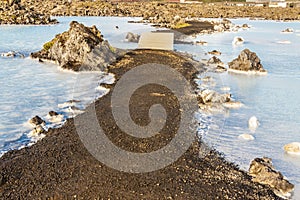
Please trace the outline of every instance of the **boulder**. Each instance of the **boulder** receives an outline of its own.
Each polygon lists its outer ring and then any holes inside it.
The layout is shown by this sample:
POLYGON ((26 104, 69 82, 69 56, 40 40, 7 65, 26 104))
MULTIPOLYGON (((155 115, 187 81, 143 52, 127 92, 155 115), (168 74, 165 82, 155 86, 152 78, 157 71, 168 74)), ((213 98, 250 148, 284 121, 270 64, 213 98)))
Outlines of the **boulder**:
POLYGON ((251 27, 247 24, 243 24, 242 27, 243 29, 247 29, 251 27))
POLYGON ((285 33, 293 33, 295 31, 291 28, 287 28, 281 32, 285 33))
POLYGON ((225 65, 220 59, 215 56, 211 57, 207 62, 209 64, 213 64, 221 66, 225 66, 225 65))
POLYGON ((45 122, 41 117, 37 116, 33 117, 33 118, 29 120, 29 123, 34 127, 36 127, 40 125, 44 125, 45 123, 45 122))
POLYGON ((31 137, 37 137, 46 132, 45 131, 45 130, 43 126, 41 125, 37 125, 33 130, 29 132, 28 136, 31 137))
POLYGON ((221 52, 216 50, 214 50, 209 52, 208 53, 208 54, 215 55, 221 55, 221 52))
POLYGON ((10 52, 1 53, 0 56, 3 57, 12 57, 12 58, 16 57, 25 58, 25 55, 19 52, 13 51, 8 51, 10 52))
POLYGON ((47 120, 48 118, 49 122, 54 123, 59 123, 63 122, 64 118, 64 115, 58 114, 58 113, 54 111, 50 111, 47 115, 47 120))
POLYGON ((132 33, 133 32, 128 32, 125 38, 127 42, 129 42, 138 43, 140 36, 140 35, 132 33))
POLYGON ((238 36, 234 37, 234 38, 232 42, 232 45, 242 45, 244 43, 244 39, 241 37, 238 36))
POLYGON ((59 34, 52 40, 44 44, 44 49, 36 53, 32 53, 30 57, 36 58, 50 60, 54 61, 62 67, 62 68, 77 71, 103 71, 111 63, 117 59, 119 51, 111 46, 108 41, 104 40, 102 35, 100 31, 95 26, 87 27, 80 23, 74 21, 70 23, 70 29, 63 33, 59 34))
POLYGON ((215 72, 220 73, 222 73, 227 71, 227 68, 221 65, 217 65, 217 68, 216 66, 215 72))
POLYGON ((260 124, 258 120, 255 116, 253 116, 249 118, 248 122, 248 126, 251 131, 255 131, 259 125, 260 124))
POLYGON ((227 70, 224 63, 221 60, 215 56, 211 57, 207 62, 207 64, 209 71, 210 71, 218 73, 222 73, 227 71, 227 70))
POLYGON ((238 136, 239 139, 248 141, 256 139, 250 134, 244 133, 246 134, 242 134, 238 136))
POLYGON ((298 142, 294 142, 284 145, 284 147, 283 147, 285 152, 292 154, 296 154, 300 155, 300 143, 298 142))
POLYGON ((272 163, 272 160, 269 158, 263 157, 265 158, 256 158, 251 162, 249 170, 249 175, 252 176, 252 181, 260 183, 265 185, 269 185, 273 189, 275 194, 282 197, 287 197, 291 196, 291 192, 293 191, 294 187, 294 185, 284 178, 282 174, 278 171, 276 171, 272 163))
POLYGON ((244 49, 237 58, 232 61, 228 63, 229 67, 230 70, 234 70, 248 72, 256 72, 265 73, 268 72, 264 69, 260 59, 259 58, 256 54, 257 53, 252 52, 248 49, 244 49))
POLYGON ((208 44, 208 42, 204 41, 199 40, 201 41, 196 41, 195 44, 198 45, 207 46, 208 44))
POLYGON ((222 103, 229 102, 231 99, 231 95, 229 94, 219 94, 216 92, 212 90, 204 89, 206 90, 201 91, 199 95, 201 97, 202 101, 203 104, 212 103, 222 103))

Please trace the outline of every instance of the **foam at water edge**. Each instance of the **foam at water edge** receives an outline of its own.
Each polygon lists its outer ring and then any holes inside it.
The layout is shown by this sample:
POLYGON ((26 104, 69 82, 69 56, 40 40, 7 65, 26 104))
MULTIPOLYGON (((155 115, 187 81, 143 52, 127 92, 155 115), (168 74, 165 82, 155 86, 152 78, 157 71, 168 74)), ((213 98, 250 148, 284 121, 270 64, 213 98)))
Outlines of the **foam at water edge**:
POLYGON ((267 75, 267 72, 263 72, 251 71, 244 71, 232 69, 229 68, 228 71, 230 73, 244 74, 247 75, 258 75, 263 76, 267 75))

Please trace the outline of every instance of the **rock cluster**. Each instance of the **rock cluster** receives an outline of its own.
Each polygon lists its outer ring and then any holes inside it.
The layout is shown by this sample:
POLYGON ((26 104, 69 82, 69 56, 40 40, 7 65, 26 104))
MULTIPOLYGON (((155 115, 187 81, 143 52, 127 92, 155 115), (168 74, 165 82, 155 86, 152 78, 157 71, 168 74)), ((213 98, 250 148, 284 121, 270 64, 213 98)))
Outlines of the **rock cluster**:
POLYGON ((37 137, 45 132, 45 122, 41 117, 37 116, 36 116, 32 118, 28 121, 29 123, 33 128, 31 132, 30 131, 29 136, 33 137, 37 137))
POLYGON ((259 73, 265 73, 268 72, 264 69, 260 59, 259 58, 256 54, 257 53, 252 52, 248 49, 244 49, 237 58, 230 62, 228 64, 230 70, 234 70, 241 71, 259 73))
POLYGON ((185 18, 232 18, 240 17, 247 18, 259 18, 277 20, 299 20, 300 18, 299 14, 300 8, 273 8, 265 7, 243 6, 237 6, 233 4, 223 3, 215 3, 211 4, 207 3, 199 4, 184 4, 160 2, 150 2, 146 1, 136 2, 122 2, 114 3, 107 1, 91 1, 71 0, 73 1, 59 0, 54 1, 46 0, 29 0, 23 2, 30 7, 34 7, 42 12, 56 16, 124 16, 143 17, 145 20, 154 21, 161 23, 167 22, 175 25, 182 23, 185 18))
POLYGON ((57 23, 57 20, 53 19, 51 19, 49 14, 42 14, 36 11, 35 11, 34 7, 30 7, 22 5, 20 1, 7 1, 7 3, 4 2, 6 1, 1 1, 0 4, 0 24, 33 24, 37 25, 44 24, 53 24, 57 23))
MULTIPOLYGON (((6 4, 0 9, 2 23, 29 23, 34 24, 47 23, 49 15, 56 16, 122 16, 143 17, 143 21, 158 24, 164 27, 173 28, 185 26, 186 19, 190 20, 200 18, 234 18, 238 17, 247 18, 259 18, 275 20, 299 20, 300 18, 299 14, 300 8, 277 8, 246 6, 237 6, 233 4, 223 3, 217 3, 211 4, 207 3, 199 4, 178 4, 162 2, 149 2, 145 1, 141 2, 120 2, 116 3, 112 2, 104 1, 61 0, 49 1, 51 0, 32 0, 24 1, 22 0, 22 10, 19 9, 20 14, 17 13, 6 4), (37 11, 44 14, 45 18, 42 22, 35 16, 44 16, 42 15, 37 15, 37 11), (27 18, 21 19, 25 14, 27 14, 27 18), (14 18, 20 18, 17 20, 14 18)), ((216 25, 214 29, 223 30, 222 26, 216 25)), ((7 2, 18 2, 21 0, 10 0, 7 2)))
POLYGON ((17 57, 21 58, 25 58, 25 55, 19 52, 14 51, 10 51, 8 52, 0 53, 0 56, 3 57, 8 57, 13 58, 17 57))
POLYGON ((44 59, 54 61, 62 67, 62 68, 76 71, 97 70, 104 70, 108 65, 114 61, 120 52, 116 49, 109 45, 108 41, 104 40, 102 35, 100 31, 95 26, 87 27, 80 23, 74 21, 70 23, 70 29, 67 31, 58 35, 52 40, 49 42, 45 43, 42 50, 38 52, 31 54, 31 57, 36 58, 43 60, 44 59))
POLYGON ((250 174, 253 178, 251 179, 255 182, 258 182, 265 185, 269 185, 272 189, 273 188, 275 193, 280 196, 285 197, 289 197, 294 188, 294 185, 284 178, 284 176, 278 171, 276 171, 274 167, 270 158, 263 157, 265 158, 257 158, 252 161, 250 165, 249 172, 249 176, 250 174))

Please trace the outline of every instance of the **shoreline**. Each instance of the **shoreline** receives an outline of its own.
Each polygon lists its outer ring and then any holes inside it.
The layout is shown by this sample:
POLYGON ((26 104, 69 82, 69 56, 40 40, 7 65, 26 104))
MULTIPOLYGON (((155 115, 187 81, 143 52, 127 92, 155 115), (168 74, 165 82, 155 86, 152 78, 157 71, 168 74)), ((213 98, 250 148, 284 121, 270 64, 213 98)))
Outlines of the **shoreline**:
MULTIPOLYGON (((172 197, 189 197, 224 197, 225 194, 234 197, 264 194, 271 199, 277 198, 268 187, 252 182, 246 173, 240 170, 232 164, 226 161, 217 152, 211 150, 203 160, 197 156, 202 145, 201 141, 197 141, 182 157, 173 164, 164 169, 148 174, 144 174, 134 175, 115 171, 94 160, 84 148, 78 138, 78 135, 74 131, 73 118, 70 118, 61 128, 51 129, 46 133, 46 137, 30 147, 19 150, 10 151, 0 158, 1 163, 0 167, 2 172, 8 172, 4 174, 1 172, 0 190, 6 195, 9 187, 15 188, 19 193, 13 195, 27 195, 28 189, 31 188, 30 184, 41 182, 33 191, 32 195, 42 195, 44 197, 54 197, 61 199, 75 195, 78 199, 87 195, 91 197, 121 197, 128 199, 133 199, 133 191, 137 192, 141 190, 145 195, 139 197, 153 199, 163 194, 169 195, 172 197), (95 181, 100 181, 89 176, 92 179, 87 181, 86 176, 95 170, 109 172, 110 176, 99 172, 96 174, 106 177, 105 182, 114 183, 115 179, 120 176, 123 177, 117 185, 122 188, 117 189, 112 185, 113 191, 102 184, 101 188, 90 185, 95 181), (139 179, 148 185, 153 183, 162 181, 163 188, 171 190, 157 192, 162 187, 154 187, 152 192, 147 186, 145 189, 137 187, 136 182, 130 182, 127 178, 136 180, 139 179), (220 182, 215 180, 216 177, 203 177, 202 169, 210 174, 221 173, 222 187, 221 191, 218 190, 220 182), (193 184, 193 188, 180 181, 182 177, 193 184), (235 174, 240 178, 231 180, 226 173, 231 173, 235 174), (246 190, 242 187, 249 187, 260 188, 257 192, 246 190), (132 187, 130 191, 123 191, 122 186, 125 182, 127 186, 132 187), (214 183, 213 187, 202 183, 209 180, 214 183), (234 186, 225 184, 229 180, 234 182, 234 186), (59 173, 55 177, 51 177, 51 172, 59 173), (71 173, 78 168, 82 173, 71 173), (51 184, 45 184, 47 179, 52 180, 51 184), (214 169, 217 171, 209 169, 219 167, 225 170, 214 169), (17 180, 16 174, 23 174, 17 180), (87 185, 92 188, 87 189, 82 186, 87 185), (185 171, 187 174, 183 173, 178 167, 185 171), (80 182, 74 181, 74 175, 76 180, 81 180, 80 182), (172 178, 169 180, 165 180, 166 177, 172 178), (53 181, 57 178, 62 181, 53 181), (217 166, 211 164, 218 162, 217 166), (102 193, 98 193, 94 191, 102 191, 102 193), (173 182, 174 176, 177 181, 173 182), (211 192, 205 193, 207 189, 211 192), (185 164, 191 167, 186 168, 185 164), (200 191, 195 190, 196 186, 200 191), (32 175, 29 177, 30 170, 32 175), (70 178, 65 179, 66 175, 70 178), (152 181, 148 182, 149 177, 152 181), (42 177, 40 173, 45 174, 42 177), (88 170, 84 170, 87 166, 88 170), (158 194, 152 193, 156 191, 158 194)), ((135 50, 126 57, 114 64, 115 67, 110 69, 115 76, 119 77, 124 71, 120 68, 123 61, 134 59, 139 62, 147 62, 147 59, 157 59, 161 62, 173 62, 173 65, 178 66, 173 59, 185 63, 187 58, 179 57, 175 52, 166 52, 146 50, 135 50), (163 58, 156 58, 158 54, 163 58)), ((107 104, 109 93, 96 101, 94 106, 106 108, 98 114, 106 116, 109 109, 101 104, 107 104)), ((186 73, 190 81, 193 74, 186 68, 182 70, 186 73)), ((137 64, 132 62, 125 67, 125 71, 137 64)), ((122 143, 123 139, 119 141, 113 138, 113 142, 122 143)), ((143 146, 141 150, 145 152, 147 146, 143 146)), ((140 148, 137 142, 134 148, 140 148)), ((109 125, 110 119, 106 120, 109 125)), ((124 146, 125 149, 129 147, 124 146)))
POLYGON ((55 18, 52 22, 48 17, 50 16, 54 18, 60 16, 97 16, 108 17, 112 16, 119 17, 141 17, 144 19, 140 22, 148 22, 156 24, 162 27, 170 28, 184 25, 186 20, 191 20, 201 18, 244 18, 257 19, 276 20, 289 21, 300 20, 299 11, 300 13, 300 7, 291 8, 289 7, 283 8, 261 7, 245 5, 243 6, 237 6, 238 2, 232 5, 218 2, 212 3, 191 4, 160 2, 119 2, 115 3, 111 2, 89 1, 90 2, 72 1, 67 3, 60 1, 36 1, 31 0, 18 3, 12 4, 12 10, 7 10, 8 7, 2 6, 3 11, 0 11, 0 24, 47 24, 56 23, 55 18), (47 20, 37 21, 38 19, 25 18, 18 14, 15 14, 15 10, 32 13, 47 18, 47 20))

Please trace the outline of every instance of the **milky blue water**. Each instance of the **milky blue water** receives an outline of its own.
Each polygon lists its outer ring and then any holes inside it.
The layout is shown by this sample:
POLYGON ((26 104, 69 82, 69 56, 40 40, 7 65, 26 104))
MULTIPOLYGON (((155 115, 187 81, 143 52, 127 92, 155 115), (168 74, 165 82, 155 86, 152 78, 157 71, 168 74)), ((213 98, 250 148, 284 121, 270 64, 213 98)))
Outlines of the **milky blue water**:
MULTIPOLYGON (((217 85, 214 89, 218 90, 221 86, 229 86, 234 99, 242 102, 245 106, 239 109, 231 110, 225 115, 213 116, 209 116, 210 128, 208 132, 203 137, 210 145, 223 152, 228 160, 236 162, 242 169, 247 170, 252 159, 258 157, 266 156, 272 158, 275 166, 278 169, 294 183, 300 185, 300 156, 297 156, 284 153, 283 146, 291 142, 300 142, 300 27, 300 22, 252 21, 254 20, 237 19, 239 20, 231 20, 236 24, 242 24, 246 23, 252 26, 249 30, 243 30, 236 32, 199 36, 194 40, 203 40, 208 42, 208 46, 200 46, 185 47, 179 44, 178 48, 191 52, 199 59, 211 57, 204 54, 215 49, 221 51, 222 55, 218 57, 226 63, 236 58, 241 51, 246 48, 257 53, 264 67, 268 72, 268 76, 254 76, 224 73, 219 75, 207 74, 215 77, 217 85), (252 116, 256 116, 261 123, 254 134, 248 128, 248 119, 252 116), (239 135, 245 133, 252 134, 256 139, 252 141, 242 141, 238 139, 239 135), (235 36, 240 36, 244 38, 245 42, 242 46, 233 46, 232 41, 235 36), (295 33, 280 33, 287 28, 293 28, 295 33), (289 41, 289 44, 281 44, 280 41, 289 41)), ((296 189, 297 197, 300 198, 299 185, 296 189)))
POLYGON ((82 108, 104 92, 102 90, 98 91, 96 89, 101 76, 99 73, 77 73, 60 70, 56 65, 49 63, 41 63, 28 57, 30 53, 40 50, 45 42, 49 41, 57 34, 67 30, 71 21, 76 20, 90 26, 94 24, 98 27, 113 46, 117 46, 121 48, 136 48, 136 44, 133 44, 124 42, 125 36, 129 30, 138 33, 142 30, 147 31, 154 29, 148 26, 148 27, 138 24, 127 24, 127 20, 132 20, 132 18, 94 18, 96 17, 80 18, 67 17, 63 18, 59 18, 60 24, 51 26, 0 26, 0 53, 11 51, 16 51, 25 55, 26 59, 0 57, 0 89, 1 93, 0 102, 0 155, 8 150, 20 148, 36 139, 26 137, 28 133, 32 128, 26 122, 35 115, 39 115, 44 119, 49 111, 53 110, 61 113, 68 117, 71 113, 66 113, 63 108, 59 108, 58 105, 73 99, 82 101, 76 106, 82 108), (119 29, 114 28, 118 25, 119 29))
MULTIPOLYGON (((214 89, 219 90, 223 86, 229 86, 234 99, 242 102, 245 106, 239 109, 229 111, 225 114, 213 116, 203 116, 209 127, 208 132, 203 135, 204 140, 217 149, 223 152, 228 160, 235 162, 246 171, 252 158, 264 156, 271 157, 276 168, 280 170, 289 180, 298 185, 300 184, 300 157, 285 154, 283 150, 284 145, 291 142, 300 142, 300 94, 299 90, 300 82, 300 22, 255 21, 242 19, 234 19, 233 23, 240 24, 246 23, 252 26, 249 30, 241 30, 237 32, 198 36, 197 40, 203 40, 208 42, 208 46, 174 45, 177 50, 190 52, 198 59, 209 58, 206 52, 216 49, 222 52, 221 60, 226 63, 237 57, 241 50, 248 48, 256 53, 261 58, 264 68, 268 70, 268 76, 250 76, 224 73, 220 74, 208 74, 214 77, 218 84, 214 89), (259 119, 260 125, 254 134, 248 128, 248 119, 254 115, 259 119), (252 141, 242 141, 237 138, 242 133, 250 133, 256 138, 252 141), (235 36, 242 36, 246 42, 241 46, 232 46, 232 41, 235 36), (292 28, 296 31, 287 35, 280 32, 287 28, 292 28), (280 44, 279 41, 290 41, 290 44, 280 44)), ((56 65, 48 63, 40 63, 29 58, 0 58, 0 153, 12 149, 17 149, 29 143, 32 139, 25 136, 31 129, 26 125, 26 121, 35 115, 45 116, 52 109, 67 115, 58 105, 72 99, 78 99, 82 101, 78 106, 82 108, 104 92, 95 90, 101 76, 99 73, 92 73, 78 74, 60 70, 56 65)), ((57 19, 62 23, 51 26, 0 26, 0 53, 12 50, 21 52, 27 56, 32 52, 41 49, 43 44, 58 34, 68 29, 70 21, 76 20, 87 25, 95 25, 99 28, 106 39, 114 46, 121 48, 136 48, 136 44, 128 43, 124 41, 125 36, 128 31, 139 33, 155 29, 152 27, 140 24, 126 24, 132 18, 89 17, 65 17, 57 19)))

